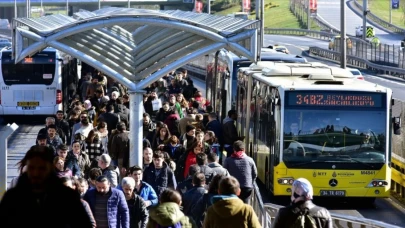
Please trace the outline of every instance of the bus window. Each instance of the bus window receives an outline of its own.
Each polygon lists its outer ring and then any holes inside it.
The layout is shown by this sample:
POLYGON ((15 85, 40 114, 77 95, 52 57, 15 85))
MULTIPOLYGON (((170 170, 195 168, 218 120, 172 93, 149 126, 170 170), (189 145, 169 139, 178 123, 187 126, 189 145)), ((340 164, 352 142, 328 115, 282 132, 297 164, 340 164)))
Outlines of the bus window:
POLYGON ((50 85, 53 83, 55 74, 55 55, 51 56, 50 55, 40 56, 35 56, 22 60, 19 64, 14 64, 14 60, 11 59, 11 55, 3 55, 2 62, 2 72, 4 83, 9 86, 11 85, 26 84, 37 84, 50 85))

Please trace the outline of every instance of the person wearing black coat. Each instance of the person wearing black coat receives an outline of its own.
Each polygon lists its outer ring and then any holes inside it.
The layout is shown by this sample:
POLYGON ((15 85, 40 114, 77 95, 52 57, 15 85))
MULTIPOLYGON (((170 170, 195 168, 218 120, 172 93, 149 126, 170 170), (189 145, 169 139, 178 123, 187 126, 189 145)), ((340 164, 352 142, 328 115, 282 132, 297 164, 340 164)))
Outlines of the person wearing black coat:
POLYGON ((272 225, 272 228, 276 228, 293 227, 300 220, 299 217, 302 216, 307 216, 311 218, 309 219, 305 219, 305 227, 314 226, 318 228, 332 228, 333 224, 331 216, 328 210, 325 208, 317 206, 312 202, 313 194, 313 188, 310 182, 303 178, 298 178, 293 182, 292 189, 292 194, 291 198, 292 202, 290 206, 280 209, 272 225), (311 222, 312 221, 312 224, 306 224, 311 222))
POLYGON ((54 155, 50 149, 44 146, 32 146, 20 163, 21 166, 27 166, 27 172, 21 175, 16 186, 5 193, 0 203, 0 215, 1 227, 26 228, 26 227, 35 228, 92 228, 89 216, 86 212, 81 202, 79 193, 63 185, 59 178, 57 178, 54 172, 52 163, 54 155), (67 215, 74 219, 66 219, 67 215))
POLYGON ((120 118, 118 114, 114 113, 114 106, 112 105, 108 105, 106 108, 106 113, 101 114, 99 117, 97 122, 101 122, 103 121, 107 123, 107 125, 108 135, 110 136, 112 131, 116 128, 117 124, 120 122, 120 118))
POLYGON ((122 181, 122 192, 123 190, 128 205, 130 218, 130 228, 146 228, 146 227, 148 220, 149 214, 145 203, 143 199, 139 195, 135 194, 135 182, 133 178, 131 177, 124 177, 122 181))
POLYGON ((153 155, 153 163, 147 167, 144 171, 143 176, 143 181, 144 181, 152 186, 158 196, 167 188, 169 188, 176 189, 177 185, 176 179, 173 173, 173 172, 164 161, 164 156, 162 152, 160 151, 156 151, 153 155))
POLYGON ((206 131, 213 131, 215 135, 218 139, 218 143, 221 144, 222 144, 222 126, 218 119, 217 118, 217 114, 215 113, 209 113, 208 116, 208 122, 206 126, 206 131))

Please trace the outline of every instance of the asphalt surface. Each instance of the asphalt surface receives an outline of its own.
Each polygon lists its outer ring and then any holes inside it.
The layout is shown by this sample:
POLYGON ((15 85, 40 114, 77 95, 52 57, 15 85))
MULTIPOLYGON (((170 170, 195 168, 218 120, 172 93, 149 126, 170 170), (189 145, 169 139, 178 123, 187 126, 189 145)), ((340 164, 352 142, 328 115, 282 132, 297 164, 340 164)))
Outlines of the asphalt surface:
MULTIPOLYGON (((318 0, 318 7, 317 12, 318 16, 331 25, 339 30, 340 30, 340 12, 341 10, 340 1, 336 0, 318 0)), ((355 35, 355 31, 357 26, 363 25, 363 21, 362 17, 355 13, 347 4, 352 0, 345 0, 346 2, 346 33, 350 35, 355 35)), ((400 40, 405 37, 402 35, 389 33, 379 28, 379 26, 373 23, 366 23, 374 27, 375 35, 380 39, 381 43, 387 44, 391 44, 400 45, 400 40)))
MULTIPOLYGON (((352 216, 368 218, 403 227, 405 227, 405 209, 393 199, 377 199, 374 205, 367 205, 356 202, 346 202, 326 200, 327 201, 317 202, 329 209, 333 212, 352 216)), ((292 54, 303 55, 309 48, 309 46, 316 46, 324 48, 327 48, 328 42, 311 38, 303 37, 277 36, 278 35, 266 35, 264 41, 265 45, 276 44, 286 46, 292 54)), ((362 71, 363 75, 367 81, 373 82, 392 89, 394 98, 405 100, 405 81, 394 77, 390 77, 382 75, 375 75, 362 71)), ((340 66, 336 63, 335 63, 305 56, 309 62, 321 62, 333 66, 340 66)), ((266 195, 266 192, 264 190, 262 193, 266 202, 272 202, 266 195)))

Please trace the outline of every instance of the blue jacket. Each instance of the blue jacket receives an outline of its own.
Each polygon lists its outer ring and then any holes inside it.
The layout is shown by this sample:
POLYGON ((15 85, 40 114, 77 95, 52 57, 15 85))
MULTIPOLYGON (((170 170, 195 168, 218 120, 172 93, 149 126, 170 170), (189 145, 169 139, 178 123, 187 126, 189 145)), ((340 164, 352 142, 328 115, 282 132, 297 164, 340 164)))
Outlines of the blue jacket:
MULTIPOLYGON (((114 188, 110 188, 110 192, 108 193, 110 196, 108 200, 107 212, 108 218, 109 228, 129 228, 129 211, 127 203, 123 192, 119 190, 114 188)), ((83 199, 88 202, 88 203, 94 215, 95 213, 95 209, 97 189, 93 188, 87 191, 83 199)))
MULTIPOLYGON (((155 191, 152 187, 152 186, 147 183, 143 181, 141 181, 142 184, 139 192, 135 192, 138 195, 146 201, 151 201, 151 206, 159 204, 158 203, 158 197, 155 191)), ((122 186, 120 185, 116 188, 122 191, 122 186)), ((136 191, 136 189, 134 190, 136 191)))

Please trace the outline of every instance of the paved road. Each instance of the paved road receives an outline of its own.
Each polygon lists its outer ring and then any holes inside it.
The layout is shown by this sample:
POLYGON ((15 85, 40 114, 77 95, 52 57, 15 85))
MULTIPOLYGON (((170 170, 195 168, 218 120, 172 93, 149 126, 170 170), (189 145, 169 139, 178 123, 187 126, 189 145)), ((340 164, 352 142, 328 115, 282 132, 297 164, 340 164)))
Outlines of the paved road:
MULTIPOLYGON (((361 217, 378 220, 403 227, 405 227, 405 220, 403 219, 405 215, 405 209, 396 202, 391 199, 377 199, 375 205, 370 207, 345 203, 329 205, 331 204, 325 204, 324 206, 328 207, 331 211, 352 216, 361 217)), ((289 49, 291 53, 300 55, 304 51, 308 50, 310 45, 311 46, 327 47, 328 42, 311 38, 301 37, 280 36, 274 35, 267 35, 264 40, 265 45, 276 44, 284 45, 289 49)), ((405 81, 402 82, 375 75, 373 75, 363 72, 365 80, 379 84, 383 86, 391 88, 393 90, 394 98, 405 100, 405 81)), ((327 61, 322 61, 309 57, 305 57, 310 61, 321 62, 333 66, 339 66, 338 64, 327 61)))
MULTIPOLYGON (((318 15, 330 24, 339 30, 340 30, 340 1, 336 0, 318 0, 318 12, 317 10, 318 15)), ((346 32, 351 35, 355 35, 355 27, 363 24, 362 18, 352 11, 347 5, 350 0, 346 0, 346 32)), ((388 33, 374 26, 376 36, 380 39, 382 43, 400 45, 400 40, 403 39, 403 35, 393 34, 388 33)), ((371 25, 368 22, 367 25, 371 25)))

